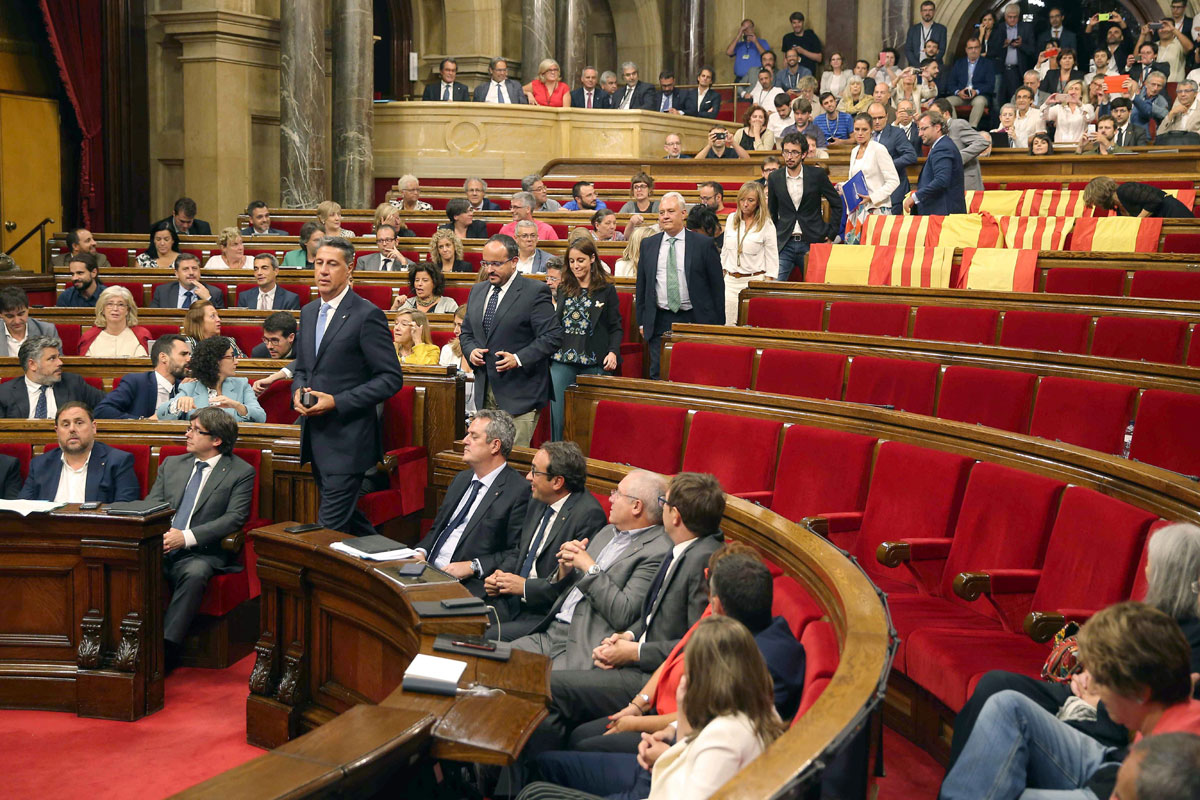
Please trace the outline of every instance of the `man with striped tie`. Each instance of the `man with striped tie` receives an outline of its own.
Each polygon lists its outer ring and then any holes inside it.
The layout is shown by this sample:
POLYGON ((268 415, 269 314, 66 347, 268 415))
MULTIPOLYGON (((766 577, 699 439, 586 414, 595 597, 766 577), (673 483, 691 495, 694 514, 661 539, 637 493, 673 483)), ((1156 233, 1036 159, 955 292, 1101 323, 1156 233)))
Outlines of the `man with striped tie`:
POLYGON ((577 444, 569 441, 545 442, 536 453, 526 477, 532 498, 528 506, 515 555, 484 580, 485 591, 493 600, 505 639, 510 641, 531 632, 557 598, 559 592, 553 580, 557 571, 557 554, 564 542, 589 539, 605 525, 605 511, 586 488, 587 466, 585 457, 577 444))
POLYGON ((24 378, 9 381, 0 387, 0 418, 17 419, 54 419, 59 406, 70 401, 81 401, 94 409, 104 398, 106 393, 86 383, 79 375, 63 372, 62 344, 60 339, 50 336, 28 336, 16 353, 24 371, 24 378))

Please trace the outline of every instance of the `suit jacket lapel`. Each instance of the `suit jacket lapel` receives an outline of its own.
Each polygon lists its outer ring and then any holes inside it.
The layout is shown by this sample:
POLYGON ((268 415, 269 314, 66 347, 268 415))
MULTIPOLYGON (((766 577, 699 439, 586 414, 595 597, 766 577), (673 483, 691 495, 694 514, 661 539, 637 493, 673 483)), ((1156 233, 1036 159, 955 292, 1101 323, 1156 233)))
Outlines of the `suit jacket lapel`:
POLYGON ((507 486, 508 474, 507 470, 502 470, 483 497, 479 501, 464 528, 455 549, 455 558, 480 522, 493 501, 501 495, 507 486))
MULTIPOLYGON (((353 309, 353 289, 346 293, 337 308, 332 311, 332 316, 327 319, 325 329, 321 341, 322 345, 314 360, 314 364, 319 361, 328 348, 328 344, 343 326, 353 309)), ((314 325, 314 347, 315 345, 315 323, 314 325)))
POLYGON ((205 482, 192 510, 189 522, 194 522, 197 514, 207 501, 224 481, 231 467, 232 456, 223 456, 213 469, 213 473, 205 482))
POLYGON ((99 485, 104 472, 108 453, 101 451, 101 443, 96 443, 93 448, 87 471, 85 486, 85 501, 89 501, 98 496, 99 485))

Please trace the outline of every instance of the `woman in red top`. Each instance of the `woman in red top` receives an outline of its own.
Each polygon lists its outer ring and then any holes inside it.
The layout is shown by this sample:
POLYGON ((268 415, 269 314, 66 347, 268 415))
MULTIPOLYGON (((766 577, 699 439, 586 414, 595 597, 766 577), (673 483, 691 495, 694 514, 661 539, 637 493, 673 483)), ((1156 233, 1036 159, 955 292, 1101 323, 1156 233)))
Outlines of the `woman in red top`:
POLYGON ((562 107, 566 108, 571 106, 568 86, 560 80, 561 71, 558 63, 552 59, 545 59, 540 62, 538 70, 538 77, 523 87, 526 96, 530 104, 541 106, 562 107))

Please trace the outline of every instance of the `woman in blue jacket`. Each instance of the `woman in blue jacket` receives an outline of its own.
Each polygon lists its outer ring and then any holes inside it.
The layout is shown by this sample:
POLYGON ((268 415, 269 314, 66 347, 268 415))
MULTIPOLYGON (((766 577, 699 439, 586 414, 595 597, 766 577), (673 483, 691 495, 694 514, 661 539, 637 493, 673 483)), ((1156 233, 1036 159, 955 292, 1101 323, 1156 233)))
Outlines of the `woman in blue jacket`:
POLYGON ((158 406, 156 414, 158 419, 189 419, 198 409, 210 406, 219 408, 242 422, 266 422, 266 416, 246 378, 236 377, 237 357, 228 338, 217 336, 200 341, 191 358, 191 374, 195 380, 181 384, 176 397, 158 406))

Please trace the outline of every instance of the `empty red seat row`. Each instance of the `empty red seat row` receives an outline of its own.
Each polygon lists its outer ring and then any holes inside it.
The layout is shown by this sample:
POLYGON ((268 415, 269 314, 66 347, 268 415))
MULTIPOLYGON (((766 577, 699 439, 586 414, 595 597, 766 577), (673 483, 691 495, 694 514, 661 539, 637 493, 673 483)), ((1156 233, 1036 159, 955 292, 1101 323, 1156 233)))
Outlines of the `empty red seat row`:
MULTIPOLYGON (((1048 270, 1044 290, 1049 293, 1112 296, 1125 296, 1125 271, 1121 269, 1093 268, 1054 268, 1048 270)), ((1200 273, 1169 270, 1136 270, 1129 287, 1128 296, 1134 297, 1200 301, 1200 273)), ((1190 234, 1168 234, 1168 240, 1184 236, 1198 238, 1197 249, 1183 252, 1200 252, 1200 235, 1190 234)), ((1165 252, 1178 252, 1173 249, 1165 252)))

